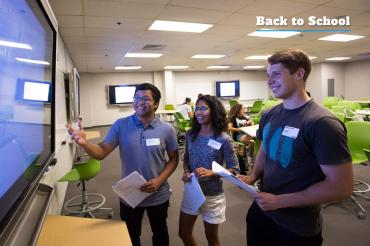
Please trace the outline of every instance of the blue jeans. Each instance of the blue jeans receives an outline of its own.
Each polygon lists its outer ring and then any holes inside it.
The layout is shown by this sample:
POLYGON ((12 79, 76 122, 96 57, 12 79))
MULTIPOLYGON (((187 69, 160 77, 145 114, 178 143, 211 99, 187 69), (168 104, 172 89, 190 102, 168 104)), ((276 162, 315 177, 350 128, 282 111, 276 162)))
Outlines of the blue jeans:
POLYGON ((122 220, 126 222, 128 230, 133 246, 139 246, 142 244, 140 243, 141 227, 144 212, 146 209, 149 220, 153 234, 152 239, 153 246, 169 246, 169 238, 167 224, 166 220, 167 218, 167 213, 169 205, 169 200, 164 203, 156 206, 140 207, 133 208, 122 203, 120 203, 120 216, 122 220))

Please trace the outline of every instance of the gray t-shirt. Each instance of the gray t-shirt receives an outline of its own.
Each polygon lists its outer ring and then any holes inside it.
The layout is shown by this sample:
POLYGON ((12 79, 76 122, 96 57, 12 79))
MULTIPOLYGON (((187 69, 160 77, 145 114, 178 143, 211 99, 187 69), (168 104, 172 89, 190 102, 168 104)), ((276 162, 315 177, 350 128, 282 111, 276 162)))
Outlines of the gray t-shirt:
MULTIPOLYGON (((325 176, 319 165, 335 165, 350 162, 351 158, 347 144, 346 131, 345 126, 328 111, 319 105, 311 99, 311 100, 299 108, 290 110, 286 109, 280 104, 269 110, 264 112, 259 125, 258 138, 263 141, 263 149, 266 155, 266 162, 264 168, 261 190, 265 192, 276 194, 283 194, 297 192, 304 190, 313 184, 324 180, 325 176)), ((317 235, 322 229, 322 221, 320 213, 320 206, 310 206, 308 207, 286 208, 264 213, 279 225, 297 234, 304 236, 310 236, 317 235)))
MULTIPOLYGON (((119 146, 122 168, 122 177, 125 177, 136 170, 139 173, 147 180, 158 177, 164 168, 168 160, 167 151, 174 151, 178 149, 177 139, 175 131, 171 125, 156 118, 153 119, 148 126, 144 128, 143 124, 139 120, 134 113, 134 115, 124 118, 119 119, 113 124, 105 138, 104 143, 111 144, 114 148, 119 146)), ((157 205, 165 202, 169 199, 170 195, 169 185, 167 181, 163 183, 158 192, 154 193, 148 197, 138 205, 140 207, 157 205)))
MULTIPOLYGON (((224 132, 218 136, 202 136, 198 134, 198 135, 193 142, 192 138, 192 134, 190 130, 186 135, 186 149, 184 159, 187 159, 189 164, 189 169, 192 173, 197 167, 203 167, 212 170, 212 162, 215 161, 221 165, 226 165, 227 170, 231 168, 237 171, 239 170, 237 166, 238 164, 236 156, 234 152, 232 141, 230 136, 224 132)), ((217 176, 207 178, 203 178, 198 180, 204 195, 209 196, 213 196, 218 195, 223 193, 222 180, 217 176)))

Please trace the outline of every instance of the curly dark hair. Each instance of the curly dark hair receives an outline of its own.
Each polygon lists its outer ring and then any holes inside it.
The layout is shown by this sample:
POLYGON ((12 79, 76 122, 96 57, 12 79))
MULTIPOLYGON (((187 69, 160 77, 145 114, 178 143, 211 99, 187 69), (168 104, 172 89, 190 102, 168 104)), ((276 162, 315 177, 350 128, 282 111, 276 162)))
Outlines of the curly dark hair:
POLYGON ((242 109, 243 105, 238 103, 239 104, 237 104, 232 107, 231 108, 228 114, 228 120, 231 121, 231 119, 236 118, 240 116, 239 114, 241 109, 242 109))
MULTIPOLYGON (((226 131, 227 127, 226 115, 226 111, 222 103, 217 97, 209 95, 202 95, 197 99, 196 104, 200 101, 204 101, 207 105, 209 108, 211 115, 211 120, 212 128, 214 132, 214 136, 219 136, 222 132, 226 131)), ((195 140, 200 131, 201 127, 201 126, 198 122, 195 116, 192 119, 192 127, 190 131, 190 135, 192 136, 192 141, 196 141, 195 140)))

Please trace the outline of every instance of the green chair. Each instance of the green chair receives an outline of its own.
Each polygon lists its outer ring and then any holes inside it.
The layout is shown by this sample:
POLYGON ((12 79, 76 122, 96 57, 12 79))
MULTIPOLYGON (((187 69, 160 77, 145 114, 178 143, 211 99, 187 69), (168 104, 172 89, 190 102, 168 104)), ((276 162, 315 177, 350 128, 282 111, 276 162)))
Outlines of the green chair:
POLYGON ((165 110, 175 110, 175 106, 172 104, 165 104, 165 110))
POLYGON ((337 105, 340 100, 339 98, 335 97, 325 97, 322 102, 322 103, 324 106, 325 107, 329 109, 333 108, 332 107, 332 106, 337 105))
POLYGON ((340 112, 332 112, 334 116, 340 120, 340 121, 344 123, 345 121, 345 114, 340 112))
POLYGON ((333 105, 329 110, 333 112, 342 113, 344 113, 344 109, 346 109, 346 107, 342 105, 333 105))
POLYGON ((253 114, 257 114, 262 110, 263 102, 262 100, 258 100, 254 101, 254 102, 252 106, 249 110, 249 113, 253 114))
POLYGON ((281 103, 282 103, 282 101, 272 100, 267 100, 264 105, 263 110, 265 110, 273 107, 281 103))
POLYGON ((230 99, 229 102, 230 108, 239 103, 238 100, 234 99, 230 99))
POLYGON ((105 198, 103 195, 94 193, 87 193, 86 186, 86 182, 94 177, 99 173, 100 169, 100 161, 91 158, 87 161, 82 163, 74 164, 72 170, 57 181, 62 182, 66 182, 64 181, 73 182, 75 181, 80 182, 78 185, 82 184, 82 194, 74 197, 67 201, 64 206, 65 211, 69 212, 71 214, 76 214, 82 217, 88 217, 95 218, 94 211, 100 211, 105 210, 109 212, 108 217, 111 218, 113 217, 113 213, 112 208, 102 208, 105 202, 105 198))
MULTIPOLYGON (((370 122, 350 121, 345 123, 347 130, 348 144, 352 158, 353 164, 360 164, 369 161, 370 153, 370 122)), ((370 201, 370 197, 364 195, 370 191, 370 186, 368 183, 355 179, 355 187, 352 195, 351 196, 352 201, 356 204, 359 209, 357 216, 361 219, 366 218, 366 211, 356 198, 356 197, 360 197, 370 201)))
POLYGON ((354 111, 362 109, 362 108, 359 103, 351 101, 343 100, 341 101, 339 101, 337 105, 340 106, 342 106, 348 109, 350 109, 354 111))

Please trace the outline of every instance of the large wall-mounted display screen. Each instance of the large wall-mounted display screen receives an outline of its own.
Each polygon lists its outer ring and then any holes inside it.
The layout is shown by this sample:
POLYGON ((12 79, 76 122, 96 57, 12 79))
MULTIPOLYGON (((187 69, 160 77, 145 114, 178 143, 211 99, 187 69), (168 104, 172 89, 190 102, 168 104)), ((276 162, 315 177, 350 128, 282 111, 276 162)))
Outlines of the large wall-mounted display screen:
POLYGON ((129 104, 133 103, 133 99, 135 92, 136 86, 134 85, 109 85, 108 88, 108 97, 109 103, 110 105, 129 104))
POLYGON ((239 80, 236 80, 232 81, 216 81, 216 96, 219 97, 239 97, 240 93, 240 91, 239 80))
POLYGON ((54 108, 55 52, 56 33, 40 2, 33 0, 2 0, 0 6, 0 146, 1 167, 0 174, 0 236, 10 220, 22 205, 25 199, 42 175, 54 152, 54 108))

